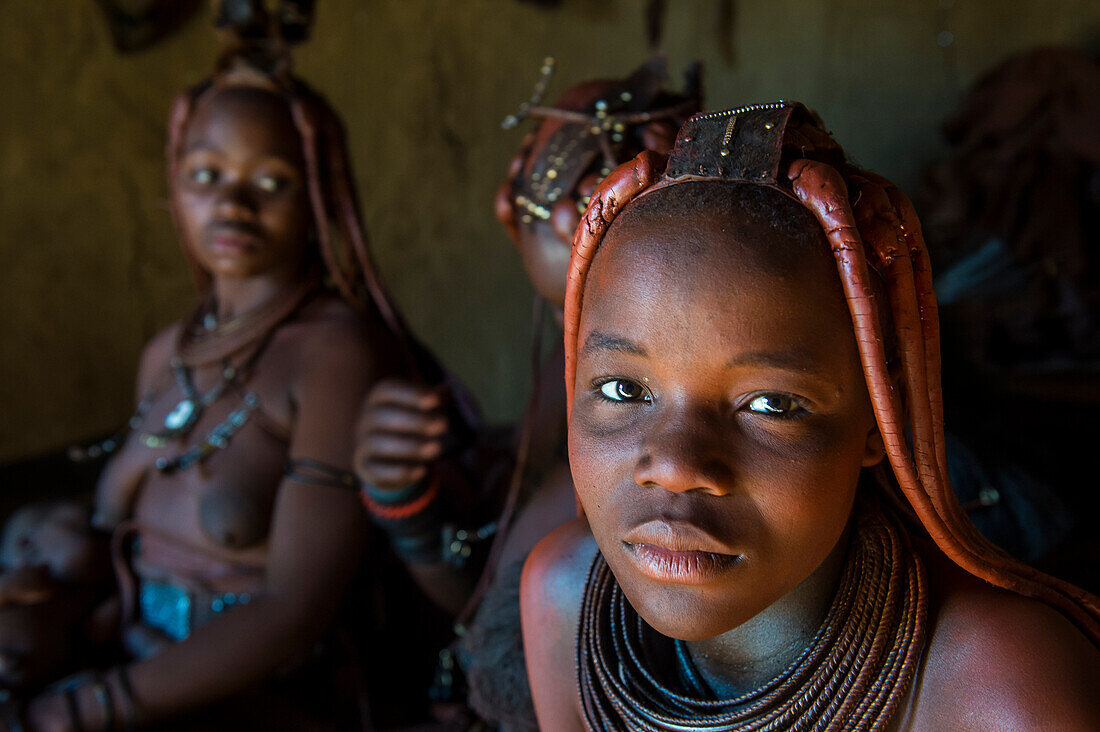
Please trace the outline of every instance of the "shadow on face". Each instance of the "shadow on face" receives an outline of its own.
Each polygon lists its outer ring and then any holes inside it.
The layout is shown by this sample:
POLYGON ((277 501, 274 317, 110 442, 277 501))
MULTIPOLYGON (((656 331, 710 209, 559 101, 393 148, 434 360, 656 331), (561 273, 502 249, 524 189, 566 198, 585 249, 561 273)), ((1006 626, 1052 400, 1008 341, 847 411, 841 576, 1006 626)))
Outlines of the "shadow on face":
POLYGON ((584 294, 576 387, 570 431, 570 460, 576 485, 597 542, 628 599, 648 623, 666 635, 690 641, 716 636, 753 618, 810 577, 835 547, 849 520, 860 470, 883 459, 848 312, 829 247, 810 213, 775 190, 741 184, 687 183, 656 191, 629 205, 611 227, 593 263, 584 294))

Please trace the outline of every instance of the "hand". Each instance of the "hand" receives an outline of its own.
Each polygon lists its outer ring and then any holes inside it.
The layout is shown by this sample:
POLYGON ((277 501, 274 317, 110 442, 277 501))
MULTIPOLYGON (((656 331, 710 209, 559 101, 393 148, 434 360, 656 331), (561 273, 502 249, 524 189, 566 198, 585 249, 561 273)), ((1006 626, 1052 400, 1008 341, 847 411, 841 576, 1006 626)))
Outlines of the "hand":
POLYGON ((399 489, 415 483, 427 476, 433 462, 443 454, 445 440, 452 427, 448 418, 444 387, 430 387, 399 379, 387 379, 376 384, 369 394, 359 421, 355 459, 356 472, 361 480, 382 489, 399 489))

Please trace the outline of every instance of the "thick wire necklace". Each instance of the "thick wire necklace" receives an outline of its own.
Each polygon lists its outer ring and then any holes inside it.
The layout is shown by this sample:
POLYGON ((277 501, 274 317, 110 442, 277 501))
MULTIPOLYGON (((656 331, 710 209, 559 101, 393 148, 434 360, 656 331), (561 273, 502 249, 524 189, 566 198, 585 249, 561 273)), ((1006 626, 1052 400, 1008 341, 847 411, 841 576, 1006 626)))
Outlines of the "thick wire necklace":
POLYGON ((630 606, 601 555, 596 556, 588 575, 578 631, 576 664, 585 722, 591 730, 644 730, 675 732, 733 730, 884 730, 912 681, 924 644, 927 603, 924 570, 905 533, 874 499, 867 498, 857 506, 857 526, 834 601, 814 639, 797 660, 765 685, 732 699, 716 699, 694 667, 684 643, 672 642, 683 681, 672 687, 663 683, 649 667, 650 647, 668 640, 649 627, 630 606))

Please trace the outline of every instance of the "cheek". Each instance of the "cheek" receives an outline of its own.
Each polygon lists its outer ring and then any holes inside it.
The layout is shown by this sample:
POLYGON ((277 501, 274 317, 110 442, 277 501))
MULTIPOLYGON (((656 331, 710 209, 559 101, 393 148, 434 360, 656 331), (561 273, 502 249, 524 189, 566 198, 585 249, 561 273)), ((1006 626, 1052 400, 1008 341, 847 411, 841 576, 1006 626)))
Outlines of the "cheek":
POLYGON ((606 430, 594 428, 592 420, 578 408, 574 413, 568 433, 568 442, 570 467, 578 494, 585 512, 593 526, 594 533, 601 533, 597 524, 622 492, 615 489, 624 485, 632 485, 632 472, 634 452, 633 445, 623 434, 612 434, 606 430))
POLYGON ((213 203, 211 197, 192 193, 184 192, 177 195, 176 200, 176 208, 181 226, 188 234, 195 235, 212 219, 213 203))
POLYGON ((276 234, 281 239, 293 242, 297 242, 306 236, 312 223, 312 216, 307 197, 301 196, 272 201, 265 205, 262 210, 261 219, 263 227, 270 232, 276 234))
POLYGON ((834 545, 847 523, 862 465, 863 443, 857 436, 837 425, 834 429, 822 428, 804 434, 746 441, 742 449, 735 448, 740 487, 752 501, 761 520, 763 533, 761 550, 773 561, 793 567, 816 566, 834 545))

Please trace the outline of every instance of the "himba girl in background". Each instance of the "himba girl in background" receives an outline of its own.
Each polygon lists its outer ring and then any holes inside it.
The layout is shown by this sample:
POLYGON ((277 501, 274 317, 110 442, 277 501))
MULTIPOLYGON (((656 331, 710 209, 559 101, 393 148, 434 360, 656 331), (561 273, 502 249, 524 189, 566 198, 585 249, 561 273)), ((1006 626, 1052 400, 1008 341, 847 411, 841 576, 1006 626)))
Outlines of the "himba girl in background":
MULTIPOLYGON (((108 670, 80 673, 33 696, 20 714, 32 729, 93 729, 158 725, 221 701, 201 718, 184 717, 179 724, 310 727, 359 725, 364 711, 355 693, 342 695, 335 670, 349 664, 332 639, 333 620, 362 555, 367 524, 351 470, 357 410, 374 380, 409 369, 411 342, 375 274, 364 236, 341 123, 329 104, 290 72, 289 47, 307 36, 312 3, 283 2, 269 15, 261 2, 221 2, 219 20, 229 43, 214 75, 179 96, 171 109, 167 151, 171 207, 200 295, 197 309, 153 339, 142 356, 136 393, 139 404, 126 432, 92 450, 113 453, 98 484, 93 525, 111 534, 121 617, 121 660, 108 670)), ((8 727, 18 727, 20 710, 12 707, 8 727)))

